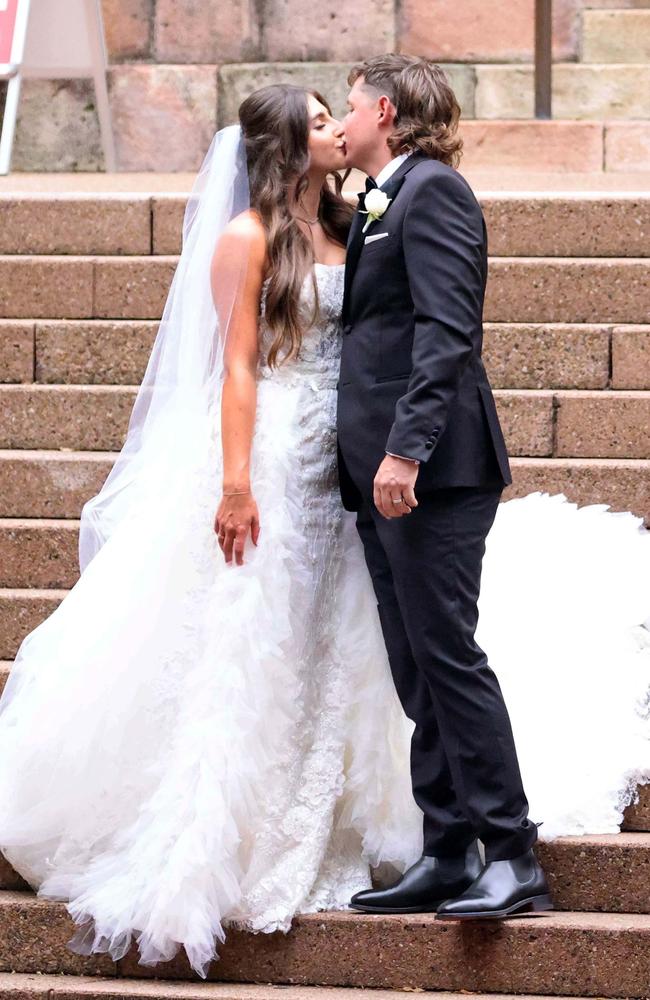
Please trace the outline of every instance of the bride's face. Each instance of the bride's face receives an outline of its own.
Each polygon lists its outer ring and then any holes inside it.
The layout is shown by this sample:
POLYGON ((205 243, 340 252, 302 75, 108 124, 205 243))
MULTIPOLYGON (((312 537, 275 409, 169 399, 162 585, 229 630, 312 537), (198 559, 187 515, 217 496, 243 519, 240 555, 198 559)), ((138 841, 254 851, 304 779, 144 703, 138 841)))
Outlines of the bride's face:
POLYGON ((343 129, 341 123, 331 115, 325 106, 312 95, 308 93, 308 114, 309 124, 308 147, 310 158, 310 169, 323 173, 331 171, 345 169, 345 148, 343 140, 343 129))

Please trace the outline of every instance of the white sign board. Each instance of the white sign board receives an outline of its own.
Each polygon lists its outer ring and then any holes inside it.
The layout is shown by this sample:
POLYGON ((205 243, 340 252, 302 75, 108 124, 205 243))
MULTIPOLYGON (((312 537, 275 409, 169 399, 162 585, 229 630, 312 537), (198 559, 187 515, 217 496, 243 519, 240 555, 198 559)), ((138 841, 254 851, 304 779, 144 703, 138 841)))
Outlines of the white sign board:
POLYGON ((0 143, 0 175, 9 171, 21 83, 22 78, 35 77, 51 79, 89 77, 94 80, 100 128, 107 170, 116 170, 116 164, 106 81, 107 57, 100 0, 0 0, 0 78, 9 79, 0 143))

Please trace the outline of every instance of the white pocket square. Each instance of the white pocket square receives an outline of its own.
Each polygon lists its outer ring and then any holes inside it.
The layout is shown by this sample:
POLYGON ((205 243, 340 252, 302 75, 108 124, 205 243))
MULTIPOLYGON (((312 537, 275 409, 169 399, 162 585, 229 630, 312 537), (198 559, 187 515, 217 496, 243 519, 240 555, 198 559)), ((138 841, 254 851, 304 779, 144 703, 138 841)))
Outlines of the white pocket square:
POLYGON ((390 234, 386 232, 384 233, 373 234, 366 237, 364 241, 364 245, 372 242, 386 237, 390 235, 390 234))

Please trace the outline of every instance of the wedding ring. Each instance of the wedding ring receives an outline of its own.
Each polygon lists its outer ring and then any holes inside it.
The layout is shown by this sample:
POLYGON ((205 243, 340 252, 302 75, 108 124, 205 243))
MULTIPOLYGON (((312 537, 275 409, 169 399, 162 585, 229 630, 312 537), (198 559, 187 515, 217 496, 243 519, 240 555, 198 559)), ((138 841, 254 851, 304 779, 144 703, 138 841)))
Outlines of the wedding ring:
POLYGON ((393 503, 395 504, 399 504, 400 503, 405 502, 403 497, 399 498, 401 499, 395 499, 391 498, 393 503))

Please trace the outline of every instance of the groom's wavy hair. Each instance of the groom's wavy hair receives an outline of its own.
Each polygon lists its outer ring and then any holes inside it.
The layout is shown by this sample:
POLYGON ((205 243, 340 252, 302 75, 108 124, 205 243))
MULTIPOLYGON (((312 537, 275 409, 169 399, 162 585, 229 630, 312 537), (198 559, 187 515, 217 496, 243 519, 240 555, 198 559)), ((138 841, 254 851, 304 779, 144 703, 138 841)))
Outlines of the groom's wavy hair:
POLYGON ((410 150, 416 150, 455 168, 461 160, 463 142, 458 133, 461 108, 442 68, 431 60, 403 54, 390 53, 371 58, 354 66, 348 77, 348 83, 351 87, 359 77, 363 77, 363 88, 371 89, 374 94, 388 96, 396 110, 393 132, 386 142, 394 155, 410 150))
MULTIPOLYGON (((312 95, 331 112, 329 104, 319 92, 287 84, 274 84, 258 89, 246 98, 239 107, 239 118, 244 138, 248 166, 251 208, 257 211, 265 227, 270 273, 264 308, 265 319, 274 336, 266 359, 271 367, 298 355, 305 329, 317 320, 319 312, 318 289, 313 271, 314 257, 313 246, 297 223, 290 209, 290 194, 294 184, 298 199, 308 186, 307 173, 309 165, 308 141, 309 136, 308 94, 312 95), (300 305, 302 286, 311 271, 315 305, 308 321, 300 305)), ((343 180, 335 170, 326 179, 321 190, 318 219, 330 239, 345 247, 354 211, 341 195, 343 180)))

